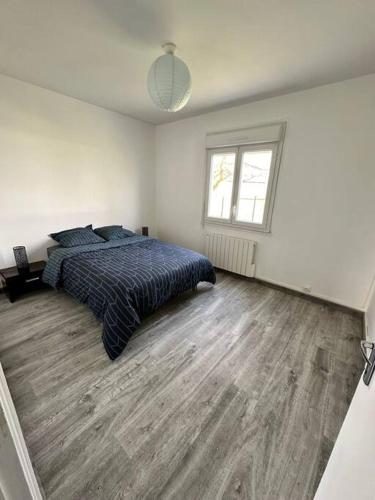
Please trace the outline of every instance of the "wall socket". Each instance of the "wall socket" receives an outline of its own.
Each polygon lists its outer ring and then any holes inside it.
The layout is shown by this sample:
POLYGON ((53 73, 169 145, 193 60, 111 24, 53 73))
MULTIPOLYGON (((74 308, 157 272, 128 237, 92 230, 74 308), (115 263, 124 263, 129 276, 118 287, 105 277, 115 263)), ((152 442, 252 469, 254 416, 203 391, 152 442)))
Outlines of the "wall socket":
POLYGON ((312 290, 312 287, 309 285, 305 285, 302 289, 303 292, 307 294, 310 294, 312 290))

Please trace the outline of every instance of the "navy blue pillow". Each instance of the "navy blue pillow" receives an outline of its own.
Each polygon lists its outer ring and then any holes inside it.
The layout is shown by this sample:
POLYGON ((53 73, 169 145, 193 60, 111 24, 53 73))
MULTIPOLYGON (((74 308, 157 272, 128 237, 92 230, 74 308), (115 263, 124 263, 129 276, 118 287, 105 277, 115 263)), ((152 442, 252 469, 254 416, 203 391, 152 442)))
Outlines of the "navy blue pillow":
POLYGON ((105 242, 105 240, 93 232, 92 225, 89 225, 85 227, 74 228, 56 233, 50 234, 50 237, 57 241, 61 246, 66 248, 97 243, 101 243, 105 242))
POLYGON ((111 240, 116 240, 125 238, 136 235, 135 233, 129 230, 125 229, 120 225, 114 225, 110 226, 106 226, 94 229, 94 232, 106 240, 110 241, 111 240))

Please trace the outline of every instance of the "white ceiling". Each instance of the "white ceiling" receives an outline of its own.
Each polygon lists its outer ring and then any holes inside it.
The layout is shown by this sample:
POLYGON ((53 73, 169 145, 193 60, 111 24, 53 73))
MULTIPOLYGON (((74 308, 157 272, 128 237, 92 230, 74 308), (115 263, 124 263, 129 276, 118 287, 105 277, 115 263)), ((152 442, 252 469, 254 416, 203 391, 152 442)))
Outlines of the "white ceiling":
POLYGON ((236 103, 245 102, 375 72, 375 1, 370 0, 0 0, 0 72, 152 123, 162 123, 236 103), (146 79, 148 70, 154 59, 161 54, 160 45, 169 39, 178 45, 178 54, 190 67, 193 83, 192 99, 185 109, 177 113, 166 113, 155 108, 146 91, 146 79))

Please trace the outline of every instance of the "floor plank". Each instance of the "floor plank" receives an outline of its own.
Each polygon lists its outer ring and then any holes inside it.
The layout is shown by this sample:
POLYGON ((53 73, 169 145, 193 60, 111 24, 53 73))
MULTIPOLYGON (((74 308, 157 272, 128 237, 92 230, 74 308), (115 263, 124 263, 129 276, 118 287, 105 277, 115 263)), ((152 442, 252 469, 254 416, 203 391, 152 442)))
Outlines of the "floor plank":
POLYGON ((201 284, 196 293, 190 292, 172 301, 145 321, 120 358, 114 362, 109 361, 101 343, 101 326, 88 309, 62 292, 46 290, 33 293, 12 304, 0 297, 0 355, 34 465, 49 499, 250 499, 255 500, 312 499, 343 420, 362 370, 359 343, 362 333, 362 319, 346 310, 322 304, 226 273, 218 273, 218 285, 201 284))

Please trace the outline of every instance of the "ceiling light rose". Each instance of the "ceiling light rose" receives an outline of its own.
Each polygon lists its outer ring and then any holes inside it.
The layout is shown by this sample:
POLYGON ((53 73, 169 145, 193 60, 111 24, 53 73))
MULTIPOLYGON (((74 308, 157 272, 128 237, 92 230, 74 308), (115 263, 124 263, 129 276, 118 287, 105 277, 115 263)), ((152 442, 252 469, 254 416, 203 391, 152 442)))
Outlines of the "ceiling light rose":
POLYGON ((191 95, 191 76, 187 65, 180 59, 174 55, 177 46, 169 41, 162 46, 165 54, 157 58, 152 65, 149 71, 147 81, 149 94, 154 103, 163 110, 171 112, 176 112, 183 108, 187 103, 191 95))

